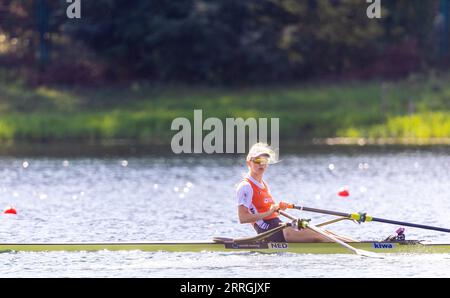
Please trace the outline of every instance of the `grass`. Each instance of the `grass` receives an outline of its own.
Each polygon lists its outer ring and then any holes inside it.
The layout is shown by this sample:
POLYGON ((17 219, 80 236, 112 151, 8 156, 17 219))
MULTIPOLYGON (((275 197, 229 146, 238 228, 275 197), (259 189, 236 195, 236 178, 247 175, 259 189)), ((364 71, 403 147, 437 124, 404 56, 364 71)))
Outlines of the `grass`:
POLYGON ((340 137, 349 138, 450 138, 450 85, 447 77, 413 77, 407 80, 385 84, 378 82, 349 82, 341 84, 320 83, 297 86, 272 86, 241 88, 158 85, 143 83, 134 83, 124 86, 111 86, 95 88, 44 87, 33 88, 3 75, 0 79, 0 140, 93 140, 126 139, 150 142, 168 143, 175 132, 170 130, 171 121, 179 116, 193 119, 193 109, 203 109, 203 118, 212 117, 223 119, 230 117, 280 118, 280 138, 287 141, 306 141, 316 138, 340 137))
POLYGON ((406 116, 401 116, 389 117, 386 123, 369 126, 365 128, 348 128, 341 132, 341 136, 357 138, 363 137, 376 138, 415 138, 419 139, 442 138, 446 138, 450 137, 450 112, 425 112, 406 116))

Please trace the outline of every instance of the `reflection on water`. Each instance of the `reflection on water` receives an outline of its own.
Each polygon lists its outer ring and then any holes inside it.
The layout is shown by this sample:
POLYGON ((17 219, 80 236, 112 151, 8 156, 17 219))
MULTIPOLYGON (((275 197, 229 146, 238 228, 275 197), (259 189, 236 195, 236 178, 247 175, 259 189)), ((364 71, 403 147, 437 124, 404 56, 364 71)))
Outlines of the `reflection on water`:
MULTIPOLYGON (((239 237, 253 234, 251 227, 237 222, 234 188, 246 170, 242 156, 177 156, 169 153, 156 155, 140 153, 111 154, 106 157, 92 157, 61 154, 55 157, 9 154, 0 158, 0 210, 11 204, 17 208, 18 216, 0 215, 0 239, 5 242, 62 241, 128 241, 192 239, 209 239, 214 236, 239 237)), ((449 227, 450 199, 448 193, 450 177, 450 149, 443 147, 419 149, 357 148, 332 149, 324 148, 281 151, 281 163, 270 166, 266 179, 276 200, 283 200, 306 206, 347 212, 366 211, 371 215, 386 218, 449 227), (343 186, 349 186, 350 197, 339 197, 336 192, 343 186)), ((153 254, 140 252, 104 252, 89 254, 64 252, 57 254, 38 253, 0 254, 0 260, 7 266, 0 270, 7 276, 37 276, 36 271, 25 269, 38 267, 44 276, 108 276, 118 267, 124 267, 123 276, 146 276, 158 268, 160 276, 181 276, 195 272, 205 276, 212 269, 219 276, 232 272, 237 276, 256 276, 245 266, 231 265, 239 255, 208 254, 206 259, 185 264, 183 254, 169 254, 162 259, 167 263, 155 263, 152 259, 153 254), (86 258, 94 258, 101 273, 83 265, 86 258), (73 271, 67 272, 67 261, 73 264, 73 271), (55 264, 51 266, 44 265, 51 258, 55 264), (178 269, 167 269, 176 263, 178 269)), ((395 231, 397 227, 379 223, 354 224, 350 222, 342 222, 334 225, 334 230, 361 239, 381 239, 395 231)), ((330 262, 330 256, 307 257, 311 270, 304 272, 307 276, 337 276, 340 271, 338 262, 330 262)), ((407 237, 448 242, 449 236, 442 233, 406 228, 407 237)), ((263 266, 279 264, 281 259, 295 264, 292 258, 305 260, 297 255, 261 257, 251 255, 252 262, 263 266)), ((417 276, 432 272, 431 263, 419 259, 415 260, 417 276)), ((310 218, 316 223, 329 218, 322 215, 290 211, 299 217, 310 218)), ((393 276, 405 274, 401 264, 408 265, 399 255, 399 263, 391 268, 393 276)), ((355 263, 372 262, 351 256, 340 256, 355 263)), ((289 276, 297 276, 295 267, 286 266, 289 276)), ((408 268, 408 274, 414 273, 414 268, 408 268)))

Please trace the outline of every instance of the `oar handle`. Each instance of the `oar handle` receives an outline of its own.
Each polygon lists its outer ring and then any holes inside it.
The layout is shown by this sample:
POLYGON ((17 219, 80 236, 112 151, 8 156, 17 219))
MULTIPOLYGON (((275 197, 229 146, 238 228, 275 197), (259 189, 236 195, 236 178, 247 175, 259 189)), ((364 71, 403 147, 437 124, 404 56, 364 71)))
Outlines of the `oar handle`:
POLYGON ((281 209, 296 209, 301 211, 305 211, 319 213, 325 214, 351 218, 352 214, 340 212, 326 210, 313 208, 302 206, 298 206, 291 203, 281 202, 280 201, 279 205, 281 209))

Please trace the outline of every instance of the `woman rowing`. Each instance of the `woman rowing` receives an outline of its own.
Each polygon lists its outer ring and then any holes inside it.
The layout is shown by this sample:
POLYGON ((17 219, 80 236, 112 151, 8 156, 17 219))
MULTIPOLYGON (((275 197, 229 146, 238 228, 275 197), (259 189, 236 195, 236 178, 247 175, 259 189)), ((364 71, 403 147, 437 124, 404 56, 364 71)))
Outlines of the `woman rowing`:
MULTIPOLYGON (((246 161, 249 171, 241 182, 237 187, 238 209, 238 215, 240 223, 251 223, 258 234, 278 227, 283 222, 279 219, 277 211, 285 209, 285 204, 278 204, 273 200, 267 183, 263 180, 263 176, 269 164, 277 162, 277 157, 275 153, 267 144, 257 143, 249 150, 246 161)), ((325 237, 309 229, 304 229, 298 230, 291 227, 288 227, 268 237, 267 240, 274 242, 330 242, 325 237)), ((345 237, 338 236, 333 233, 326 231, 344 241, 352 242, 355 240, 345 237)))

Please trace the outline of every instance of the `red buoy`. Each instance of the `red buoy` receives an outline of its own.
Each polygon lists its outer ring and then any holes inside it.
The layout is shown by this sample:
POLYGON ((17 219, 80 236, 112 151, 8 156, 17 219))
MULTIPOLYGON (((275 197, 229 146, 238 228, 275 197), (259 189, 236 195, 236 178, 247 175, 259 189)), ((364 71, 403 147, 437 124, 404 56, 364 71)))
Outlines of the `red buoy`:
POLYGON ((4 214, 17 214, 17 212, 15 208, 11 206, 7 207, 4 211, 4 214))
POLYGON ((348 197, 350 195, 349 190, 350 189, 346 186, 347 187, 343 187, 339 189, 338 194, 339 196, 344 197, 348 197))

